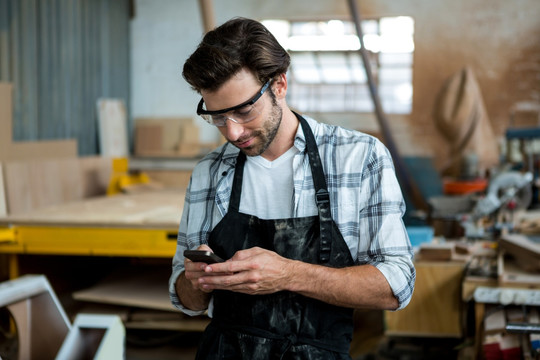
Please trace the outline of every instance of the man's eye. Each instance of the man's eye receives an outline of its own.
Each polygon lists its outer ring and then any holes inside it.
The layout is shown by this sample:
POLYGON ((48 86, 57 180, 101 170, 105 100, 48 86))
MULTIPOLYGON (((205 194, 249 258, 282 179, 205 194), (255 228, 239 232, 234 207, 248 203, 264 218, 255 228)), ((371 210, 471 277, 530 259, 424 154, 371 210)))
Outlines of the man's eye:
POLYGON ((247 106, 240 109, 238 109, 234 112, 237 114, 243 116, 243 115, 247 115, 252 111, 253 107, 254 106, 247 106))
POLYGON ((212 118, 213 122, 221 122, 225 120, 227 118, 223 115, 212 115, 212 118))

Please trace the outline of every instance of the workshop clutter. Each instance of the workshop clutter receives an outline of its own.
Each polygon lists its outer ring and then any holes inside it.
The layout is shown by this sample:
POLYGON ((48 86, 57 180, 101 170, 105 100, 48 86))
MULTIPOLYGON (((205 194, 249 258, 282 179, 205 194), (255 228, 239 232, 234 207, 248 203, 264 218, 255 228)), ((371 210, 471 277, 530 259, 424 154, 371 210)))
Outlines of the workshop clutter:
POLYGON ((483 351, 485 360, 494 360, 503 359, 507 360, 536 359, 535 354, 540 357, 540 321, 538 308, 532 307, 527 309, 522 307, 515 307, 501 308, 495 307, 485 316, 484 323, 483 351), (527 333, 525 329, 530 328, 535 325, 537 328, 537 333, 527 333))

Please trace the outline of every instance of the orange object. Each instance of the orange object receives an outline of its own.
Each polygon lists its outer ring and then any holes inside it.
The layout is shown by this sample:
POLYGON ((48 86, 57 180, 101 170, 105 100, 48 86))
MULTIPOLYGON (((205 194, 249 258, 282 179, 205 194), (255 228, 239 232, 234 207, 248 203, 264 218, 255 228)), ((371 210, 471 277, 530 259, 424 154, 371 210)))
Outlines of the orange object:
POLYGON ((480 192, 486 190, 488 183, 489 182, 485 179, 466 180, 443 180, 443 192, 448 195, 463 195, 475 192, 480 192))

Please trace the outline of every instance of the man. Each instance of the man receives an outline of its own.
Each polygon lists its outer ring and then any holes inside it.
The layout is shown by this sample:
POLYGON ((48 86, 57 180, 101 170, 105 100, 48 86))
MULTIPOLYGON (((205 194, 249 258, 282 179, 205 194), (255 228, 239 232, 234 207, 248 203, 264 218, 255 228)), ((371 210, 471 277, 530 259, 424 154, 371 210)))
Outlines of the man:
POLYGON ((174 305, 188 315, 196 315, 208 310, 212 320, 202 337, 197 359, 350 359, 349 350, 352 333, 352 308, 363 308, 396 310, 407 306, 413 291, 415 276, 411 249, 402 220, 404 204, 389 153, 379 141, 365 134, 323 124, 293 112, 286 103, 289 56, 267 29, 257 21, 237 17, 206 34, 199 46, 184 65, 183 77, 202 97, 196 112, 220 131, 228 142, 205 157, 194 169, 187 193, 170 284, 170 296, 174 305), (182 255, 185 249, 199 249, 211 251, 227 261, 213 264, 191 261, 182 255))

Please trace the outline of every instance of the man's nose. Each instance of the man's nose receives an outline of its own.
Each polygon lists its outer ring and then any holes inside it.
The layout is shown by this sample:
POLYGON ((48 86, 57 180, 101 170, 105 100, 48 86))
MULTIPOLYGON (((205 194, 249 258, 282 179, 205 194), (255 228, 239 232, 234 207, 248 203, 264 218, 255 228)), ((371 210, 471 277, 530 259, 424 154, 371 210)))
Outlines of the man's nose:
POLYGON ((225 127, 225 135, 227 139, 231 141, 235 141, 239 139, 243 133, 244 129, 243 125, 238 123, 233 119, 228 117, 226 120, 225 127))

